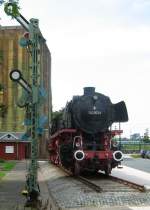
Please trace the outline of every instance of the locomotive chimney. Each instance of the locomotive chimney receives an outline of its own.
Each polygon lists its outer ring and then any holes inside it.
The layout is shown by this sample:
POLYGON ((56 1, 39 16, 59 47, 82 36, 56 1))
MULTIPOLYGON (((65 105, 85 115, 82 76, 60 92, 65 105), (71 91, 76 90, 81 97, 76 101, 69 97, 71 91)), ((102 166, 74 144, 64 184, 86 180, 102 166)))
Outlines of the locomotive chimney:
POLYGON ((89 96, 94 94, 95 92, 95 87, 85 87, 84 90, 84 95, 85 95, 89 96))

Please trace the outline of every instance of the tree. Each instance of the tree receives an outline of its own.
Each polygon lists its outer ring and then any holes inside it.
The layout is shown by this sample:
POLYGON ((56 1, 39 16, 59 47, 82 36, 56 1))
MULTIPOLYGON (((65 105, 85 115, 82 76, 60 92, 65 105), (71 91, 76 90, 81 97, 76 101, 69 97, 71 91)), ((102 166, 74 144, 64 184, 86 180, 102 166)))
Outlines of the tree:
POLYGON ((149 131, 148 127, 147 129, 146 127, 143 139, 144 142, 150 142, 149 131))

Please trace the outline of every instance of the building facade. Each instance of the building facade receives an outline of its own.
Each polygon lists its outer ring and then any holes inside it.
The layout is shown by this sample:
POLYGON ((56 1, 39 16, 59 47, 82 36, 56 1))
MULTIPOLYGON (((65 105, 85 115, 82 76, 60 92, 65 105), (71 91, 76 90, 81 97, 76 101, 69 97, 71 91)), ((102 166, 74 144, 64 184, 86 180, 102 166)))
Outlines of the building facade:
MULTIPOLYGON (((18 85, 11 81, 9 77, 10 71, 14 69, 18 69, 22 71, 23 76, 30 84, 31 78, 31 73, 30 64, 31 56, 27 49, 20 46, 19 41, 25 32, 21 26, 0 26, 0 134, 7 133, 16 133, 20 132, 25 133, 27 128, 24 125, 25 114, 26 112, 25 108, 19 108, 16 103, 22 98, 23 92, 21 86, 18 85)), ((47 117, 48 119, 45 129, 48 130, 51 119, 51 111, 52 107, 51 103, 52 99, 51 94, 51 57, 50 52, 45 42, 40 47, 40 51, 41 57, 40 62, 41 70, 40 74, 41 82, 40 80, 41 87, 47 92, 47 96, 41 109, 41 113, 47 117)), ((40 137, 39 150, 39 156, 44 156, 46 149, 46 142, 45 135, 44 133, 41 139, 40 137)), ((22 149, 21 143, 18 143, 18 148, 22 149)), ((4 142, 0 142, 0 151, 1 149, 1 145, 4 145, 4 142)), ((28 139, 24 139, 25 141, 29 141, 28 139)), ((14 151, 18 151, 15 149, 14 147, 14 151)), ((0 155, 2 155, 1 150, 0 155)))
POLYGON ((29 141, 25 141, 21 140, 22 133, 18 132, 11 133, 9 132, 1 132, 0 135, 0 159, 9 160, 19 160, 26 159, 30 158, 31 145, 29 141))
POLYGON ((23 124, 24 114, 24 110, 22 110, 18 107, 17 107, 16 103, 18 99, 21 95, 21 87, 20 87, 14 83, 9 79, 9 74, 12 69, 20 69, 25 71, 23 72, 27 72, 28 64, 29 63, 28 59, 29 59, 25 49, 21 48, 18 44, 18 42, 24 31, 21 27, 0 27, 0 81, 0 131, 3 132, 12 131, 16 132, 25 130, 25 128, 23 124))

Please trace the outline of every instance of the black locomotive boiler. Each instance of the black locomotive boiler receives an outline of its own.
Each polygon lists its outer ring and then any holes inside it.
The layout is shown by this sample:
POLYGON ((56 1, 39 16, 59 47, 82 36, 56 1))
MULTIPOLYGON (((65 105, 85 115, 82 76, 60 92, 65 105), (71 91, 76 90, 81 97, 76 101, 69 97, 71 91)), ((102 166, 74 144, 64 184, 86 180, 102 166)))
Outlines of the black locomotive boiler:
POLYGON ((122 132, 120 130, 116 130, 112 131, 111 128, 112 123, 117 122, 124 122, 128 121, 128 115, 125 103, 122 101, 116 104, 112 104, 110 98, 100 93, 95 92, 95 87, 85 87, 83 96, 73 96, 72 100, 68 103, 65 108, 61 111, 53 118, 52 123, 51 133, 52 133, 49 143, 49 156, 51 162, 57 165, 61 165, 66 168, 70 170, 77 175, 86 170, 95 172, 100 170, 104 171, 107 175, 111 173, 112 168, 116 167, 120 162, 122 160, 123 156, 122 152, 118 150, 113 143, 112 138, 116 135, 120 134, 122 132))

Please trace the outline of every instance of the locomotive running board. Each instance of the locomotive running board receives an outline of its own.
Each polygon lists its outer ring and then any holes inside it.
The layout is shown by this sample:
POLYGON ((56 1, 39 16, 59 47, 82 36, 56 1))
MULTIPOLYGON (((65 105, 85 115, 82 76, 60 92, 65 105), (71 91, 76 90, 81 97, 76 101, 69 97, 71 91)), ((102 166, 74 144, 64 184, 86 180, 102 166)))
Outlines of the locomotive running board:
POLYGON ((75 129, 63 129, 61 130, 60 130, 53 134, 50 138, 51 139, 55 138, 60 135, 64 133, 75 133, 78 131, 75 129))

